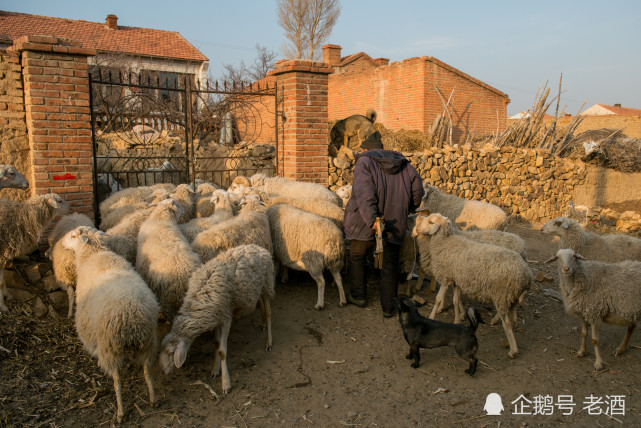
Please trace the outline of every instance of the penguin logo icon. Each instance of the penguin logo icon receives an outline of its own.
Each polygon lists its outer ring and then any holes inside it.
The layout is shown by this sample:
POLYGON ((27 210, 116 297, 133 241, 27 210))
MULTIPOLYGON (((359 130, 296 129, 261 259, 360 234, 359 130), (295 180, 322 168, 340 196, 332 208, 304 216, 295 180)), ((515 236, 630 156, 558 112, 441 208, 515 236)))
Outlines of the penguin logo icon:
POLYGON ((495 393, 491 393, 487 396, 485 405, 483 409, 489 415, 501 415, 501 412, 504 411, 504 407, 502 403, 502 400, 499 394, 495 393))

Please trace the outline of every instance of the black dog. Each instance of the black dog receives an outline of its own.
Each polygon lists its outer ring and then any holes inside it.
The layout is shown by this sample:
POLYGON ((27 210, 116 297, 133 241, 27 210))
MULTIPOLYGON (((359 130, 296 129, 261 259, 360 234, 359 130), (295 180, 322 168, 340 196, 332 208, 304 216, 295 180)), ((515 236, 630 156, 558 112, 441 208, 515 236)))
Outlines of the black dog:
POLYGON ((469 362, 469 367, 465 372, 471 376, 475 373, 478 361, 475 356, 478 349, 478 343, 475 334, 478 324, 483 322, 477 310, 471 306, 466 312, 470 326, 445 323, 429 319, 420 315, 413 300, 407 297, 393 300, 399 315, 399 320, 406 340, 410 346, 410 350, 406 358, 415 360, 410 367, 417 368, 420 362, 420 348, 433 348, 450 345, 454 346, 459 357, 469 362))

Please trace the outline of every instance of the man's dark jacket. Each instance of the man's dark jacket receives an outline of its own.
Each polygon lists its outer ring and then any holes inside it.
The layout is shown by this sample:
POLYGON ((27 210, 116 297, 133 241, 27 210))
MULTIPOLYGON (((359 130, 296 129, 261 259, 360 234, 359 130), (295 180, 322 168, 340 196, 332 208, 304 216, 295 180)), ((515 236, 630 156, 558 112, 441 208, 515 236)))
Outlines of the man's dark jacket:
POLYGON ((384 150, 369 150, 359 155, 355 165, 352 195, 345 209, 344 222, 344 229, 347 239, 353 240, 370 241, 375 239, 375 233, 372 228, 377 216, 383 216, 385 220, 384 240, 401 245, 404 239, 408 214, 419 206, 424 193, 421 179, 417 171, 403 155, 396 151, 384 150))

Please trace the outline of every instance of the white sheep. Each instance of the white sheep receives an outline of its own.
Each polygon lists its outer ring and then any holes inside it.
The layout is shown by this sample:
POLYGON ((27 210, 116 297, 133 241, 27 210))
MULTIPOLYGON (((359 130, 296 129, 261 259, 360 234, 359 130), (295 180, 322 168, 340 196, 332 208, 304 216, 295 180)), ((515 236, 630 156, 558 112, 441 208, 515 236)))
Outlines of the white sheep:
POLYGON ((266 249, 271 253, 273 250, 268 221, 263 202, 250 200, 241 209, 237 216, 228 219, 212 226, 197 235, 192 242, 193 251, 199 255, 205 263, 215 257, 221 252, 240 245, 256 244, 266 249))
POLYGON ((442 193, 434 186, 424 183, 425 194, 418 210, 426 209, 433 213, 439 213, 449 218, 460 227, 464 229, 484 229, 507 230, 507 217, 504 211, 498 206, 482 201, 468 200, 449 194, 442 193))
POLYGON ((189 277, 201 264, 201 259, 191 248, 187 241, 180 231, 176 222, 182 213, 180 208, 172 198, 157 203, 149 216, 142 224, 139 229, 136 262, 136 269, 147 282, 158 298, 162 312, 168 320, 172 320, 181 305, 188 285, 189 277))
POLYGON ((77 276, 76 299, 77 307, 75 324, 77 333, 88 353, 97 358, 99 366, 113 378, 117 402, 117 422, 121 422, 124 415, 121 394, 120 372, 127 360, 142 363, 144 376, 148 389, 151 407, 157 405, 150 370, 155 358, 157 347, 157 324, 159 308, 156 298, 140 276, 125 259, 109 250, 100 237, 102 232, 86 227, 80 227, 62 237, 61 243, 64 248, 74 251, 76 259, 77 276))
POLYGON ((587 259, 613 263, 625 260, 641 260, 641 239, 624 234, 618 234, 600 235, 584 230, 576 220, 562 217, 558 217, 545 223, 541 229, 542 233, 555 235, 560 237, 560 249, 569 248, 587 259))
POLYGON ((30 186, 27 180, 14 166, 8 165, 0 164, 0 189, 7 188, 11 188, 26 189, 30 186))
POLYGON ((235 214, 236 206, 232 201, 229 193, 224 190, 219 189, 214 191, 210 197, 210 201, 213 206, 213 213, 207 217, 197 218, 193 219, 186 223, 178 225, 180 230, 190 243, 193 241, 198 234, 217 224, 232 218, 235 214))
POLYGON ((178 223, 181 224, 185 223, 194 218, 195 212, 195 194, 193 190, 186 184, 181 184, 176 187, 174 192, 168 196, 173 199, 177 202, 181 209, 182 213, 178 219, 178 223))
POLYGON ((352 185, 347 184, 349 185, 344 185, 335 190, 335 193, 341 198, 342 202, 342 207, 346 207, 348 202, 351 197, 352 191, 352 185))
POLYGON ((42 232, 52 219, 59 214, 68 213, 69 207, 66 201, 56 194, 36 195, 26 201, 20 202, 4 199, 0 199, 0 248, 0 311, 5 312, 9 310, 4 302, 4 296, 9 294, 5 286, 3 273, 7 262, 36 248, 42 232))
POLYGON ((211 198, 214 192, 219 188, 215 185, 208 182, 201 182, 197 187, 195 192, 196 196, 195 214, 196 218, 202 218, 211 216, 214 212, 215 206, 211 198))
MULTIPOLYGON (((474 241, 463 236, 452 233, 452 221, 440 214, 432 214, 426 217, 417 216, 415 229, 417 234, 424 233, 431 235, 430 248, 430 266, 435 279, 444 287, 454 286, 455 323, 463 322, 460 309, 460 291, 469 297, 484 302, 492 302, 500 316, 510 347, 508 355, 511 359, 519 352, 514 335, 514 330, 517 320, 516 312, 518 303, 530 287, 533 280, 532 274, 527 264, 519 254, 506 248, 474 241)), ((437 298, 430 318, 435 318, 435 310, 439 303, 437 298)))
POLYGON ((68 318, 72 318, 74 303, 74 289, 76 282, 75 253, 71 250, 63 247, 61 240, 68 233, 80 226, 94 227, 92 220, 84 214, 78 213, 74 213, 62 217, 56 224, 48 239, 49 244, 49 248, 46 253, 52 262, 52 267, 57 284, 68 293, 68 318))
POLYGON ((596 357, 594 366, 595 370, 601 370, 604 363, 599 351, 599 328, 601 322, 626 326, 627 330, 623 340, 616 350, 614 356, 622 354, 626 349, 631 336, 641 315, 641 262, 628 260, 615 263, 610 263, 588 260, 571 249, 559 249, 555 256, 545 262, 558 261, 559 286, 566 311, 582 319, 581 346, 577 354, 580 358, 585 354, 588 323, 591 327, 593 344, 596 357))
POLYGON ((238 188, 241 186, 258 188, 271 196, 287 196, 297 198, 325 199, 333 203, 339 207, 342 203, 341 199, 333 192, 319 184, 307 182, 300 182, 294 181, 281 177, 267 177, 264 173, 259 173, 253 175, 250 179, 240 176, 236 177, 233 181, 228 190, 231 193, 236 193, 238 188))
POLYGON ((252 313, 259 305, 263 322, 267 330, 266 350, 270 350, 272 345, 270 300, 274 297, 274 266, 270 252, 256 245, 244 245, 227 250, 200 267, 190 278, 187 294, 172 326, 172 330, 163 340, 159 360, 161 367, 166 374, 170 373, 174 366, 180 368, 184 363, 190 346, 197 337, 207 331, 214 330, 217 350, 214 354, 214 373, 218 374, 222 370, 222 389, 225 394, 232 390, 227 365, 227 340, 233 319, 239 318, 252 313))
POLYGON ((116 225, 106 231, 107 235, 106 240, 110 249, 126 258, 131 263, 135 265, 136 260, 138 236, 141 225, 150 215, 154 207, 147 208, 138 210, 126 216, 116 225))
POLYGON ((346 300, 340 273, 344 262, 344 244, 342 231, 329 220, 314 214, 306 212, 287 204, 278 204, 268 208, 267 213, 275 256, 282 265, 288 268, 308 272, 317 284, 318 290, 315 308, 319 310, 324 308, 324 299, 325 281, 323 275, 325 268, 331 272, 339 292, 339 306, 345 306, 346 300))
POLYGON ((324 199, 300 198, 288 196, 275 196, 269 199, 268 206, 284 203, 291 205, 301 210, 315 214, 325 218, 331 221, 342 230, 343 226, 344 210, 335 204, 324 199))

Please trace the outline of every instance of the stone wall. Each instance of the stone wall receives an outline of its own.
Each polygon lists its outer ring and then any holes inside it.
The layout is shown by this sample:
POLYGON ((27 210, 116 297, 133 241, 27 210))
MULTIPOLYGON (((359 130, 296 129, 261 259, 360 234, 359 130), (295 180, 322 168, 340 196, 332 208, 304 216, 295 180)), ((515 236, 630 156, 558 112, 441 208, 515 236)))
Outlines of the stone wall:
MULTIPOLYGON (((470 146, 447 147, 443 149, 432 149, 419 153, 405 153, 405 155, 417 169, 424 180, 430 182, 444 192, 453 194, 467 199, 487 201, 503 208, 509 215, 518 216, 528 221, 541 221, 563 215, 574 195, 575 188, 583 183, 586 177, 586 168, 583 163, 556 157, 545 151, 539 151, 509 147, 472 150, 470 146)), ((352 184, 354 157, 350 150, 342 147, 337 156, 329 159, 329 188, 334 190, 344 184, 352 184)))

